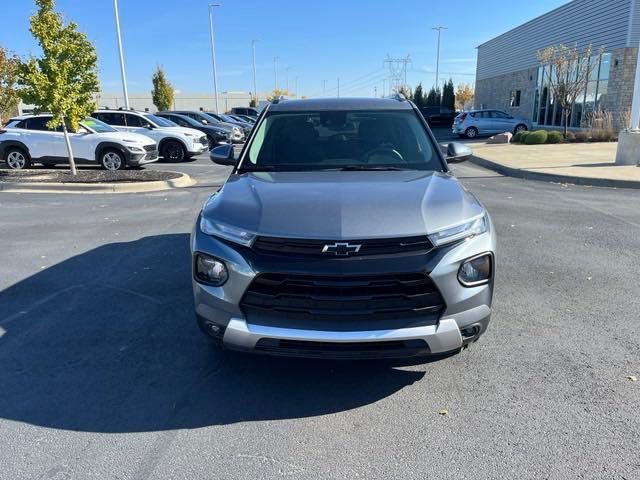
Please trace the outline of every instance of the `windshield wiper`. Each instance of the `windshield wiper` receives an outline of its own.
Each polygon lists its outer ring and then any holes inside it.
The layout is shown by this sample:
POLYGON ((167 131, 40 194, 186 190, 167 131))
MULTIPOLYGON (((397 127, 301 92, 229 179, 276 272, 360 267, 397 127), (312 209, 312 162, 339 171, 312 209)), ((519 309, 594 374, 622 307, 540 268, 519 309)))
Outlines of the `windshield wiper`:
POLYGON ((388 166, 378 166, 356 165, 348 165, 343 167, 328 169, 325 170, 342 171, 395 171, 408 170, 400 167, 388 166))

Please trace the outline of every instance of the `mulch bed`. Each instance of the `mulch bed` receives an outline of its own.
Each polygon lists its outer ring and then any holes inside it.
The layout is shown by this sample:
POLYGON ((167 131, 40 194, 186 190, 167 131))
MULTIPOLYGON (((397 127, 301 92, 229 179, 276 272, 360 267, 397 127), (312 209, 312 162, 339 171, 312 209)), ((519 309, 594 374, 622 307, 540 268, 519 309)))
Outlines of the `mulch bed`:
POLYGON ((0 182, 27 183, 27 182, 46 183, 122 183, 141 182, 162 181, 179 178, 181 174, 173 172, 152 171, 144 170, 127 170, 117 171, 95 170, 85 170, 79 171, 75 177, 69 171, 63 170, 27 169, 25 170, 0 170, 0 182))

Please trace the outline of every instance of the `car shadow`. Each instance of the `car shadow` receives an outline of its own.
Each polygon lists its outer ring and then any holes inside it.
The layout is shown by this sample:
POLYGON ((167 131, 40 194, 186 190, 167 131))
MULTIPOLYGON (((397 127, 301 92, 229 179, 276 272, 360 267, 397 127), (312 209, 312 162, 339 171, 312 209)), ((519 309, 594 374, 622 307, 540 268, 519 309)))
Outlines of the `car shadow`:
POLYGON ((233 354, 217 351, 198 330, 194 319, 190 279, 189 238, 186 233, 145 237, 131 242, 111 243, 72 257, 37 273, 0 292, 0 418, 51 428, 95 432, 135 432, 190 428, 249 421, 309 417, 348 410, 378 401, 420 380, 425 372, 394 368, 389 364, 319 362, 233 354))

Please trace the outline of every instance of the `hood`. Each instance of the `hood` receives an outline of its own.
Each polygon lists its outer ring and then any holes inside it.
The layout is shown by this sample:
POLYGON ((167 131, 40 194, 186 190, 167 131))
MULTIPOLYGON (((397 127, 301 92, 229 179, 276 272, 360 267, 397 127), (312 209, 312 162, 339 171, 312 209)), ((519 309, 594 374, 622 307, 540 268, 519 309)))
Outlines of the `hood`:
POLYGON ((110 140, 120 142, 124 140, 133 141, 143 145, 153 144, 157 143, 152 139, 144 135, 135 133, 127 132, 111 132, 107 133, 97 133, 101 140, 110 140))
POLYGON ((357 172, 301 172, 253 173, 232 175, 220 191, 205 203, 202 215, 211 220, 239 227, 260 235, 300 238, 350 240, 364 238, 386 238, 423 235, 456 225, 481 214, 485 210, 474 196, 463 188, 455 177, 438 172, 403 171, 357 172))
POLYGON ((167 134, 184 134, 188 133, 196 137, 196 138, 200 138, 204 134, 202 132, 193 128, 183 127, 178 126, 174 127, 158 127, 154 128, 154 131, 167 134))

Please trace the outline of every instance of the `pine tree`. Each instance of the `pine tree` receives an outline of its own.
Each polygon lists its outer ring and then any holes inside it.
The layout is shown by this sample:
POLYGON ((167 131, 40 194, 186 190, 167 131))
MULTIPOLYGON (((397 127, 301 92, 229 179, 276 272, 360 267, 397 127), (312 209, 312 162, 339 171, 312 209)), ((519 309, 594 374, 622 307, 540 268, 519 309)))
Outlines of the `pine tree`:
POLYGON ((424 95, 422 84, 420 83, 415 89, 413 96, 413 101, 415 105, 419 108, 424 107, 426 103, 426 99, 424 95))
POLYGON ((431 107, 436 106, 440 106, 441 102, 441 93, 439 89, 434 86, 429 91, 425 102, 426 106, 431 107))
POLYGON ((452 110, 455 110, 455 94, 454 87, 452 79, 449 79, 449 81, 445 83, 443 87, 441 105, 452 110))
POLYGON ((153 88, 151 92, 153 104, 161 111, 170 109, 174 101, 174 90, 172 85, 166 78, 165 74, 162 68, 158 65, 152 77, 153 88))

